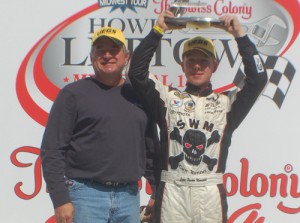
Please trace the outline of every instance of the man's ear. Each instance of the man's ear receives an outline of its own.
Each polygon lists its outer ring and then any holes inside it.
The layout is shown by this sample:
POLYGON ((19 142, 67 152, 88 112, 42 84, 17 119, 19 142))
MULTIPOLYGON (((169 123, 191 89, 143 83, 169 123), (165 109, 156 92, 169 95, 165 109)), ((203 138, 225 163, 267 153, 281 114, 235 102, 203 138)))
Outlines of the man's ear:
POLYGON ((184 72, 184 63, 182 61, 180 64, 183 72, 184 72))
POLYGON ((132 53, 126 50, 126 61, 125 66, 128 65, 132 56, 132 53))
POLYGON ((217 69, 219 64, 215 59, 213 66, 213 74, 217 69))

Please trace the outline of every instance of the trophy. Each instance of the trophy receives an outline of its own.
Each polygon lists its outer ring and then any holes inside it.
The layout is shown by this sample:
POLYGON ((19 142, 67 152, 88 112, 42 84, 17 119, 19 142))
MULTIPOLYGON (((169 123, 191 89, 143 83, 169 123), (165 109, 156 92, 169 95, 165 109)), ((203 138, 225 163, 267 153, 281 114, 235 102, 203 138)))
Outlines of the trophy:
POLYGON ((211 18, 207 17, 186 17, 182 16, 185 14, 186 9, 191 8, 197 8, 201 7, 206 4, 206 3, 199 1, 196 3, 190 3, 189 0, 176 0, 170 4, 170 11, 172 11, 175 16, 174 18, 166 18, 166 23, 176 29, 187 28, 198 29, 209 28, 213 23, 222 25, 224 23, 218 19, 211 18))

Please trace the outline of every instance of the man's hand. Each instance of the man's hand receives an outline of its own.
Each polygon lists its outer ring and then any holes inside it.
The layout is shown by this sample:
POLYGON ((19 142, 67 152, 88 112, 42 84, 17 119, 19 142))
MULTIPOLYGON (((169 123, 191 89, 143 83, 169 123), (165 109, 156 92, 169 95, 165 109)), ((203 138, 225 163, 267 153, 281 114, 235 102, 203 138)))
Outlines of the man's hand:
POLYGON ((151 198, 150 199, 146 207, 145 208, 145 212, 144 216, 141 220, 141 222, 151 222, 152 218, 153 220, 154 214, 154 206, 155 200, 151 198))
POLYGON ((72 223, 73 221, 74 212, 74 208, 72 204, 73 203, 67 203, 60 206, 55 209, 55 214, 57 223, 72 223))
POLYGON ((236 16, 232 15, 225 15, 219 18, 225 24, 220 25, 216 24, 213 24, 213 26, 224 30, 230 33, 235 37, 241 37, 245 35, 245 33, 241 26, 239 21, 236 16))

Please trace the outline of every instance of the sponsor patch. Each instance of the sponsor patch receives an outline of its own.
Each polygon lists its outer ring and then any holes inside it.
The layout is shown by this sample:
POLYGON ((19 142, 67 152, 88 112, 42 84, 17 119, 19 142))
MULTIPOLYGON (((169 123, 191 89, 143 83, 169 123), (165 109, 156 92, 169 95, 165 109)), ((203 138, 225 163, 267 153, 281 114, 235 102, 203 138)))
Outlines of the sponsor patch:
POLYGON ((259 55, 254 55, 254 57, 253 55, 256 67, 258 73, 262 73, 264 71, 263 64, 259 55))
POLYGON ((185 109, 183 109, 187 112, 193 112, 195 109, 195 105, 193 101, 191 100, 186 102, 185 103, 185 109))
POLYGON ((171 99, 170 104, 171 107, 176 108, 177 108, 182 106, 182 100, 176 99, 171 99))

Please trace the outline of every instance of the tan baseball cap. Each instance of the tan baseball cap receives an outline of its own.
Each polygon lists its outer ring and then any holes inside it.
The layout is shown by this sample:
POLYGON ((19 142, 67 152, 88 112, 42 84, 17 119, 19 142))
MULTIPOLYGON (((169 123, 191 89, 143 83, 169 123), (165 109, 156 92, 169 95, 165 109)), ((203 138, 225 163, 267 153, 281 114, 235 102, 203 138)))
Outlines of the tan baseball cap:
POLYGON ((213 42, 211 39, 202 37, 201 36, 197 36, 197 37, 192 38, 185 41, 182 55, 183 55, 187 52, 193 50, 197 50, 201 51, 207 55, 207 56, 217 58, 216 53, 215 47, 213 42))
POLYGON ((120 29, 111 27, 103 27, 96 31, 95 31, 92 37, 92 41, 91 44, 93 45, 97 39, 98 40, 100 38, 105 37, 109 38, 116 42, 119 46, 120 45, 126 46, 126 40, 123 33, 120 29))

